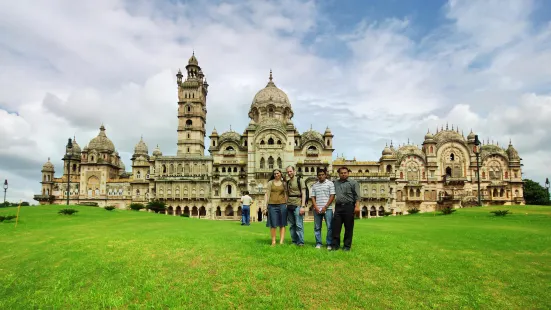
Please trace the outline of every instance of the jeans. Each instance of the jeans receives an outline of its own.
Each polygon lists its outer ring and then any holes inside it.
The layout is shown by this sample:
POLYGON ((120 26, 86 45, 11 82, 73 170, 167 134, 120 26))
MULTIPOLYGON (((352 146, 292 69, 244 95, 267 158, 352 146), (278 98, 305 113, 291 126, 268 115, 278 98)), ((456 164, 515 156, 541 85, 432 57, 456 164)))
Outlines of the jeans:
POLYGON ((327 209, 325 215, 321 215, 314 212, 314 221, 315 225, 314 228, 316 243, 316 245, 322 245, 322 234, 321 232, 322 228, 323 218, 325 218, 327 228, 326 241, 326 245, 329 246, 332 244, 332 230, 333 210, 331 209, 327 209))
POLYGON ((242 210, 242 223, 246 225, 249 225, 250 223, 250 207, 247 205, 243 205, 242 210))
POLYGON ((335 209, 333 220, 332 229, 333 237, 332 246, 337 249, 340 247, 340 236, 343 223, 345 228, 345 232, 343 241, 344 245, 344 248, 350 249, 352 243, 354 224, 354 215, 355 203, 348 203, 346 204, 336 204, 335 209))
POLYGON ((289 211, 287 213, 287 221, 290 227, 290 232, 291 238, 293 243, 303 245, 304 243, 304 237, 303 222, 304 216, 300 214, 300 208, 298 205, 293 212, 289 211))

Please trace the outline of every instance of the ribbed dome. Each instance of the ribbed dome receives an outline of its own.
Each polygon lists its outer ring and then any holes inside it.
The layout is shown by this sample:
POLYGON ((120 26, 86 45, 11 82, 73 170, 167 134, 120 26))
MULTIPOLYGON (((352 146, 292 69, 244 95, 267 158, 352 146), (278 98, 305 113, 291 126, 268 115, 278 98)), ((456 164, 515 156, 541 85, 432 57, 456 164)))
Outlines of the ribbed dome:
POLYGON ((43 165, 42 172, 54 172, 54 165, 50 162, 50 158, 48 158, 48 161, 43 165))
POLYGON ((99 134, 89 142, 88 147, 89 150, 104 151, 115 152, 115 148, 113 142, 106 136, 105 131, 105 126, 101 125, 99 134))
POLYGON ((211 134, 211 136, 214 136, 212 137, 217 136, 218 136, 218 132, 217 132, 216 128, 213 128, 213 130, 211 134))
POLYGON ((140 140, 137 145, 136 143, 134 154, 138 154, 147 155, 148 153, 148 148, 144 141, 142 136, 140 140))
POLYGON ((392 151, 388 146, 388 145, 383 149, 382 153, 383 157, 385 155, 392 155, 393 152, 392 151))
POLYGON ((188 65, 198 65, 198 61, 194 54, 194 53, 193 51, 192 55, 188 61, 188 65))
POLYGON ((221 143, 227 140, 234 141, 239 143, 241 137, 237 132, 233 131, 229 131, 222 134, 219 139, 221 143))
POLYGON ((311 129, 309 130, 304 132, 301 136, 301 140, 302 144, 304 144, 308 141, 316 141, 322 144, 323 145, 324 144, 323 141, 324 141, 322 135, 318 132, 311 129))
POLYGON ((253 99, 249 113, 249 117, 253 119, 255 118, 255 115, 259 110, 260 112, 270 114, 269 110, 267 108, 272 105, 275 109, 274 112, 278 111, 276 112, 286 115, 287 120, 288 119, 292 118, 293 114, 290 102, 287 94, 277 87, 273 81, 272 73, 270 69, 270 74, 269 81, 266 86, 266 87, 257 92, 253 99))
POLYGON ((425 140, 433 140, 434 138, 434 136, 429 130, 425 136, 425 140))
POLYGON ((325 136, 329 136, 333 134, 332 133, 330 129, 328 128, 330 127, 327 127, 324 133, 325 136))
MULTIPOLYGON (((80 155, 81 151, 81 149, 79 145, 76 140, 76 138, 74 138, 72 142, 72 153, 75 155, 80 155)), ((68 151, 68 149, 65 150, 68 151)))

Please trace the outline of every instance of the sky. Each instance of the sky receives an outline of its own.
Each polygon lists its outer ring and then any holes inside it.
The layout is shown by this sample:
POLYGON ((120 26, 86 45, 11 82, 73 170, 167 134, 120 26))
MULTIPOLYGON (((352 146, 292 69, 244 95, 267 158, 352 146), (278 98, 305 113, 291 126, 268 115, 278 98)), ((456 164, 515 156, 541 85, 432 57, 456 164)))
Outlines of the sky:
POLYGON ((510 140, 523 159, 524 177, 542 183, 551 173, 551 136, 547 128, 551 115, 551 5, 543 0, 441 1, 437 0, 325 1, 284 0, 280 1, 149 1, 102 0, 87 2, 66 0, 34 1, 0 1, 0 180, 9 179, 8 200, 32 200, 32 196, 40 192, 41 167, 50 157, 59 178, 66 139, 75 137, 82 148, 97 134, 102 123, 129 170, 131 153, 142 135, 151 153, 157 144, 165 155, 176 154, 177 126, 177 90, 175 73, 184 68, 193 50, 210 85, 207 106, 207 137, 215 126, 219 133, 232 129, 241 133, 248 124, 248 111, 255 93, 266 85, 271 68, 277 86, 288 94, 294 111, 294 123, 300 133, 311 128, 323 132, 328 125, 334 135, 335 155, 364 160, 378 160, 386 143, 422 145, 425 133, 446 124, 458 126, 465 136, 472 130, 482 138, 506 147, 510 140))

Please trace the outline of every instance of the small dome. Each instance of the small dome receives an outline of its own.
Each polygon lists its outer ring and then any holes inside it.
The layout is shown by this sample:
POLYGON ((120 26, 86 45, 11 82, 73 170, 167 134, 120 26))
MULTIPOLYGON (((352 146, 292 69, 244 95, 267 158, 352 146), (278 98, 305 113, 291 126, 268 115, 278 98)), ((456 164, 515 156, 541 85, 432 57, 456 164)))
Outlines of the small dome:
POLYGON ((193 52, 191 57, 189 58, 188 65, 198 65, 198 61, 194 54, 194 52, 193 52))
POLYGON ((519 161, 520 159, 520 157, 517 151, 513 146, 511 142, 510 142, 508 147, 507 151, 506 151, 510 161, 519 161))
POLYGON ((392 155, 393 152, 392 151, 388 146, 387 144, 382 152, 383 157, 385 155, 392 155))
POLYGON ((147 155, 148 153, 148 148, 144 141, 142 136, 140 140, 137 145, 136 143, 134 154, 138 154, 147 155))
POLYGON ((211 134, 211 136, 214 136, 212 137, 217 136, 218 136, 218 134, 216 128, 213 128, 213 130, 211 134))
POLYGON ((329 136, 333 134, 332 133, 330 129, 328 128, 330 127, 327 127, 324 133, 325 136, 329 136))
MULTIPOLYGON (((78 154, 79 156, 82 151, 79 145, 76 140, 76 138, 74 138, 72 142, 72 150, 73 154, 77 155, 78 154)), ((68 151, 68 149, 65 150, 68 151)))
POLYGON ((425 136, 425 140, 433 140, 434 138, 434 136, 429 130, 425 136))
POLYGON ((475 139, 475 134, 471 129, 471 131, 467 137, 467 138, 470 142, 471 140, 474 141, 475 139))
POLYGON ((50 162, 50 158, 48 158, 48 161, 44 164, 42 168, 42 172, 54 172, 54 165, 50 162))
POLYGON ((270 74, 269 81, 266 86, 266 87, 257 92, 252 102, 249 114, 250 118, 253 118, 254 113, 252 112, 256 109, 262 109, 267 108, 268 105, 272 105, 280 109, 287 111, 289 111, 285 113, 290 113, 289 118, 292 118, 293 114, 290 102, 287 94, 277 87, 273 81, 272 73, 270 69, 270 74))
POLYGON ((153 151, 152 155, 155 156, 162 156, 162 153, 158 145, 157 145, 156 149, 153 151))
POLYGON ((111 152, 115 152, 115 148, 113 142, 106 136, 105 131, 105 126, 101 125, 99 134, 89 142, 88 147, 89 150, 94 150, 102 152, 105 151, 111 152))

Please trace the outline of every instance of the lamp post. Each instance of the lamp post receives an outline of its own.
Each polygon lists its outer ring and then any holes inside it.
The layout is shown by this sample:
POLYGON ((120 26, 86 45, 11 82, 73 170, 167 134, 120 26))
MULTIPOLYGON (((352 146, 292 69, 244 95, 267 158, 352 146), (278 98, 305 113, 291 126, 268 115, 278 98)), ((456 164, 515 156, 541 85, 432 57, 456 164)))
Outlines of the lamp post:
POLYGON ((549 185, 551 185, 549 180, 550 179, 546 178, 545 185, 545 187, 548 193, 548 201, 549 199, 549 189, 551 186, 549 185))
POLYGON ((70 163, 72 155, 72 147, 73 147, 71 138, 68 139, 67 150, 67 160, 68 158, 67 171, 68 175, 67 180, 67 189, 66 193, 67 197, 67 205, 69 205, 70 193, 70 163))
POLYGON ((481 143, 478 138, 478 135, 475 135, 475 146, 474 151, 476 155, 477 165, 477 177, 478 189, 477 194, 478 202, 478 206, 482 206, 481 203, 480 183, 480 166, 479 162, 480 150, 480 145, 481 143))
POLYGON ((4 207, 6 204, 6 194, 8 187, 8 181, 6 178, 3 186, 5 194, 4 192, 4 207))

